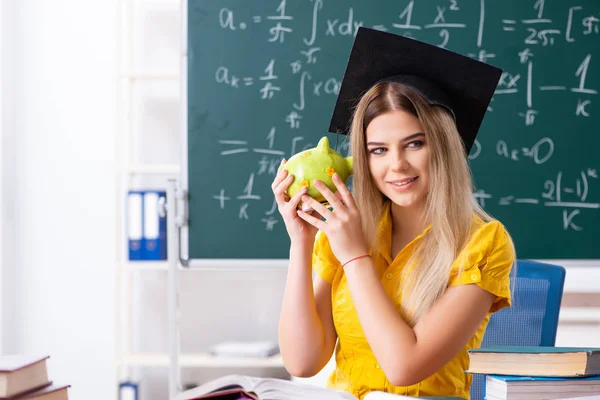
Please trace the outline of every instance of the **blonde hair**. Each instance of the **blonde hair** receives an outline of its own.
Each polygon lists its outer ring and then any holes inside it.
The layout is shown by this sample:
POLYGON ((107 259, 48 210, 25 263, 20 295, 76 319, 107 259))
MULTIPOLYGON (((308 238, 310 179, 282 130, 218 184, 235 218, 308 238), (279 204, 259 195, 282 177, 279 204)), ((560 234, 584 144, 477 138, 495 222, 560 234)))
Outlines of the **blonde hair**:
POLYGON ((425 223, 431 227, 403 270, 407 275, 405 282, 410 282, 409 287, 398 287, 398 294, 404 292, 401 312, 409 325, 414 326, 419 319, 446 290, 452 265, 469 239, 474 213, 486 222, 494 220, 479 205, 473 195, 473 182, 463 143, 451 114, 443 107, 430 105, 423 96, 409 86, 391 82, 379 82, 366 92, 357 105, 350 129, 350 145, 353 158, 353 195, 361 214, 364 235, 372 251, 376 249, 379 241, 377 230, 387 200, 373 181, 369 168, 369 160, 366 143, 366 128, 375 117, 388 112, 400 110, 410 113, 418 118, 428 139, 430 181, 425 210, 425 223))

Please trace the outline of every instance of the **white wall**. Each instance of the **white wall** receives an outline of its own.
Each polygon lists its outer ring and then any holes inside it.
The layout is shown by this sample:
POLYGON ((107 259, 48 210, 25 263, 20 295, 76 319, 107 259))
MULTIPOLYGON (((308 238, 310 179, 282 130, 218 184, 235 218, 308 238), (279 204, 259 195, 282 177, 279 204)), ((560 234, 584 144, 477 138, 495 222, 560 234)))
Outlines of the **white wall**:
MULTIPOLYGON (((72 384, 72 399, 110 400, 115 398, 116 381, 114 359, 114 287, 116 212, 115 198, 117 153, 115 139, 116 61, 116 0, 14 0, 0 3, 2 96, 1 103, 0 183, 2 188, 0 246, 0 312, 2 319, 0 334, 0 353, 38 352, 51 354, 50 371, 53 380, 72 384)), ((221 340, 275 340, 277 321, 286 270, 264 272, 190 272, 181 277, 182 351, 202 351, 221 340)), ((147 163, 178 163, 177 123, 180 104, 170 85, 145 83, 136 87, 140 98, 136 125, 145 136, 138 141, 143 154, 136 153, 136 161, 147 163)), ((139 351, 167 351, 165 272, 144 272, 138 283, 134 348, 139 351)), ((178 62, 174 48, 178 44, 177 10, 171 12, 149 13, 139 45, 150 53, 136 53, 139 63, 163 62, 150 69, 172 69, 178 62)), ((143 399, 165 399, 167 383, 167 368, 146 368, 135 372, 134 376, 142 379, 143 399)), ((184 382, 198 382, 208 377, 199 371, 185 370, 182 375, 184 382)), ((572 343, 574 337, 563 334, 563 343, 572 343)), ((571 290, 577 291, 581 285, 570 284, 571 290)), ((237 371, 256 375, 263 371, 237 371)), ((318 383, 326 377, 322 373, 314 382, 318 383)))
MULTIPOLYGON (((2 206, 4 202, 2 187, 4 181, 2 174, 3 157, 2 155, 4 146, 2 141, 3 133, 3 127, 4 115, 3 111, 4 75, 4 68, 3 66, 5 58, 4 53, 4 36, 4 16, 5 14, 3 2, 0 1, 0 221, 3 221, 3 213, 2 206)), ((4 286, 3 261, 3 229, 0 229, 0 355, 3 351, 4 335, 4 324, 2 324, 3 311, 5 308, 5 304, 3 296, 4 291, 2 290, 4 286)))
POLYGON ((7 97, 15 118, 3 119, 3 233, 4 251, 2 267, 4 272, 3 297, 10 300, 3 311, 4 353, 27 352, 50 354, 49 373, 53 381, 72 384, 71 395, 74 399, 113 399, 116 392, 114 374, 114 334, 115 186, 115 129, 116 3, 111 0, 21 0, 4 2, 3 23, 9 18, 10 39, 14 59, 3 59, 3 66, 14 65, 13 92, 3 93, 6 113, 7 97))
POLYGON ((13 101, 15 89, 14 74, 15 69, 14 56, 14 19, 16 7, 13 2, 0 2, 0 67, 1 71, 0 76, 1 89, 0 102, 0 158, 0 219, 2 226, 0 233, 0 314, 1 318, 0 333, 0 353, 4 353, 14 336, 7 321, 12 320, 14 299, 12 282, 14 274, 14 270, 6 266, 12 265, 14 258, 14 217, 13 208, 14 200, 9 194, 11 182, 15 182, 14 171, 14 105, 13 101))

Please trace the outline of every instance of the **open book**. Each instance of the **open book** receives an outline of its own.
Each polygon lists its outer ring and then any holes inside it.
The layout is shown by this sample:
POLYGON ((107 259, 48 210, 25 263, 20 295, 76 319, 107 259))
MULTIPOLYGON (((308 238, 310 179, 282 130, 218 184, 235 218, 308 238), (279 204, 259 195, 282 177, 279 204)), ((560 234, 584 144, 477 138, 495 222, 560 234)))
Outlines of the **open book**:
MULTIPOLYGON (((198 400, 202 399, 221 400, 310 400, 358 400, 351 393, 275 378, 262 378, 239 375, 229 375, 211 381, 197 387, 180 393, 175 400, 198 400)), ((375 391, 365 395, 364 400, 388 400, 413 399, 415 398, 375 391)), ((419 397, 423 399, 459 399, 450 397, 419 397)))

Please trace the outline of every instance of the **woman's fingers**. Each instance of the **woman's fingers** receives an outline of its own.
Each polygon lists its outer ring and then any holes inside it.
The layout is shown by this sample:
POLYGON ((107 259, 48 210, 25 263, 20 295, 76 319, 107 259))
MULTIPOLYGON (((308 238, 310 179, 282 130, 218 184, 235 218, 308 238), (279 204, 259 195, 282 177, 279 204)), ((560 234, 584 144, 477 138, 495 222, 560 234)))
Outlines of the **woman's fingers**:
POLYGON ((282 170, 279 170, 271 186, 272 190, 276 190, 274 189, 287 177, 288 173, 289 172, 285 169, 280 169, 282 170))
POLYGON ((287 176, 288 172, 286 169, 281 168, 285 163, 286 162, 285 158, 283 159, 282 159, 277 173, 273 182, 271 186, 273 192, 275 189, 287 176))
POLYGON ((326 219, 330 219, 332 212, 326 207, 311 197, 306 195, 304 195, 303 197, 302 195, 303 208, 303 212, 305 208, 304 205, 308 206, 311 210, 313 210, 317 212, 326 219))
POLYGON ((297 215, 311 225, 320 230, 324 230, 326 226, 325 222, 324 222, 319 218, 317 218, 312 215, 305 212, 301 210, 297 210, 297 215))
POLYGON ((354 200, 350 191, 341 178, 337 173, 333 173, 332 179, 335 185, 338 190, 336 194, 337 194, 341 200, 347 207, 355 209, 356 207, 354 200))
POLYGON ((294 175, 288 174, 286 170, 282 170, 272 185, 273 190, 277 203, 279 204, 286 201, 285 197, 285 193, 290 184, 293 182, 294 175))
POLYGON ((325 198, 334 209, 339 209, 343 204, 333 192, 321 181, 315 179, 314 185, 325 198))
POLYGON ((299 204, 302 199, 304 194, 307 192, 307 188, 303 186, 289 201, 287 204, 294 212, 297 209, 299 204))

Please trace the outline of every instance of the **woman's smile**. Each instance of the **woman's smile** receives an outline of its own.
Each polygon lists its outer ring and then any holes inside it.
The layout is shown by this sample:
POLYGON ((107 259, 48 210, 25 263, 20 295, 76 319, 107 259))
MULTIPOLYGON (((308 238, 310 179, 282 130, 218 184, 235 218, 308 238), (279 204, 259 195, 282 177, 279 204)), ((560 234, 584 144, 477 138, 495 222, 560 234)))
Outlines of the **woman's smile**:
POLYGON ((400 190, 402 191, 410 189, 418 178, 418 176, 413 177, 405 179, 393 180, 395 181, 387 182, 396 190, 400 190))

